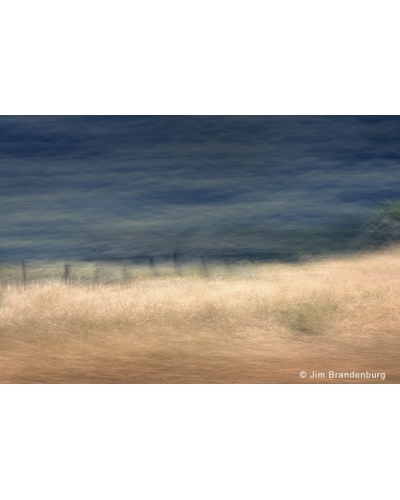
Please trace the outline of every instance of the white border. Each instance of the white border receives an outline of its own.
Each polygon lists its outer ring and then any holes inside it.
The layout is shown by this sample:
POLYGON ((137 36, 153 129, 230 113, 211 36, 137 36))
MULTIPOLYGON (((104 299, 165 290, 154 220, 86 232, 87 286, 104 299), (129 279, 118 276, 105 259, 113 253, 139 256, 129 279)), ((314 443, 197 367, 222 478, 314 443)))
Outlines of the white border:
MULTIPOLYGON (((2 114, 400 114, 398 94, 398 17, 390 2, 370 4, 346 0, 333 3, 309 2, 156 2, 81 2, 62 3, 21 1, 2 5, 0 107, 2 114)), ((359 498, 367 495, 394 499, 394 465, 387 456, 388 449, 398 450, 397 386, 233 386, 0 386, 2 498, 134 498, 212 498, 283 498, 294 497, 322 498, 329 489, 331 497, 359 498)))

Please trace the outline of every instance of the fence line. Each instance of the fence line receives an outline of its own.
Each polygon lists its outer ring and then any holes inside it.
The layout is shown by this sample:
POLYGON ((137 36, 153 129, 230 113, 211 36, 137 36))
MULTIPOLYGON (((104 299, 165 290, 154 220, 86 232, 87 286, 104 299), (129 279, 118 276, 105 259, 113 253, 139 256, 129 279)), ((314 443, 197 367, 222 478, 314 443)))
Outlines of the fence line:
POLYGON ((29 265, 24 258, 19 262, 19 274, 15 264, 0 264, 0 282, 7 283, 14 282, 21 283, 24 287, 29 283, 51 279, 59 279, 67 285, 74 282, 89 283, 109 283, 121 281, 126 282, 141 277, 171 276, 171 272, 177 276, 181 276, 186 273, 208 277, 225 272, 227 262, 220 259, 209 260, 203 255, 191 255, 185 252, 182 256, 177 248, 170 255, 170 260, 166 259, 164 254, 156 259, 153 255, 130 257, 129 262, 125 261, 118 264, 114 261, 93 262, 83 261, 62 264, 63 268, 57 272, 57 268, 59 264, 39 261, 37 265, 29 265))

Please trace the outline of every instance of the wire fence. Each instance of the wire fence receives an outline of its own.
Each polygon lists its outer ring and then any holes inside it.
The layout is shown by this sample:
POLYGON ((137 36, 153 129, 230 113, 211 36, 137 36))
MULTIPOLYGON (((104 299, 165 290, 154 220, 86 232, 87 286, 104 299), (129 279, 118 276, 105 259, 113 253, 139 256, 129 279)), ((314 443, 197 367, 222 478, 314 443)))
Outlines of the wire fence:
POLYGON ((139 279, 159 278, 163 277, 198 276, 207 278, 218 277, 222 275, 237 275, 248 274, 255 265, 246 259, 229 260, 225 261, 213 259, 207 259, 202 255, 197 257, 189 256, 183 256, 177 249, 171 256, 169 260, 164 257, 158 258, 152 255, 146 256, 140 256, 135 259, 116 261, 84 261, 54 262, 32 261, 23 260, 19 262, 11 262, 0 264, 0 284, 21 284, 25 286, 32 283, 47 281, 58 281, 68 284, 74 284, 127 283, 139 279))

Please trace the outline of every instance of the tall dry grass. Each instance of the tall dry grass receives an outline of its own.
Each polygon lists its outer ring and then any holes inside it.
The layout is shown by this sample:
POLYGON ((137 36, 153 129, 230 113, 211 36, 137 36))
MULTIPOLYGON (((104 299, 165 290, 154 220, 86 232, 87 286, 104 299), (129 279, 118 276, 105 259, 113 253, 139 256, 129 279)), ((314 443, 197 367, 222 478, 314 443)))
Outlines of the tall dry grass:
MULTIPOLYGON (((134 280, 111 284, 64 283, 56 281, 30 283, 25 288, 16 284, 2 284, 0 291, 0 381, 4 383, 194 383, 307 383, 316 381, 308 377, 300 379, 299 372, 377 372, 386 374, 385 383, 400 382, 400 248, 393 247, 379 253, 334 258, 300 264, 262 264, 231 267, 229 272, 211 272, 209 277, 183 270, 181 276, 140 277, 134 280)), ((339 382, 325 378, 317 382, 339 382)))

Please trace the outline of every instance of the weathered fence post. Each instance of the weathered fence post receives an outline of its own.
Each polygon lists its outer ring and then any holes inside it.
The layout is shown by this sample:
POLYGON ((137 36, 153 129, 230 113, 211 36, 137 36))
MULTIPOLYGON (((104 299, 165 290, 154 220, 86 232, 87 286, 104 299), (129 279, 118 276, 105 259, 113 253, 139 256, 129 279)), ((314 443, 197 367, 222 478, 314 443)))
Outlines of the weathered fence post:
POLYGON ((154 258, 155 257, 151 256, 149 258, 149 264, 150 270, 153 275, 155 275, 155 267, 154 258))
POLYGON ((70 266, 69 264, 65 264, 64 267, 64 279, 65 283, 69 283, 70 279, 70 266))
POLYGON ((26 283, 26 267, 24 259, 23 259, 21 263, 22 269, 22 274, 23 284, 25 287, 26 283))
POLYGON ((203 274, 204 276, 208 276, 208 272, 204 256, 201 256, 201 261, 203 274))
POLYGON ((178 263, 178 258, 179 256, 178 251, 176 248, 173 255, 173 257, 175 272, 178 274, 180 274, 180 269, 178 263))
POLYGON ((94 281, 97 285, 99 281, 99 269, 98 265, 95 266, 94 275, 94 281))
POLYGON ((125 263, 123 264, 122 273, 122 278, 124 282, 128 281, 130 277, 129 273, 127 269, 127 264, 125 263))

